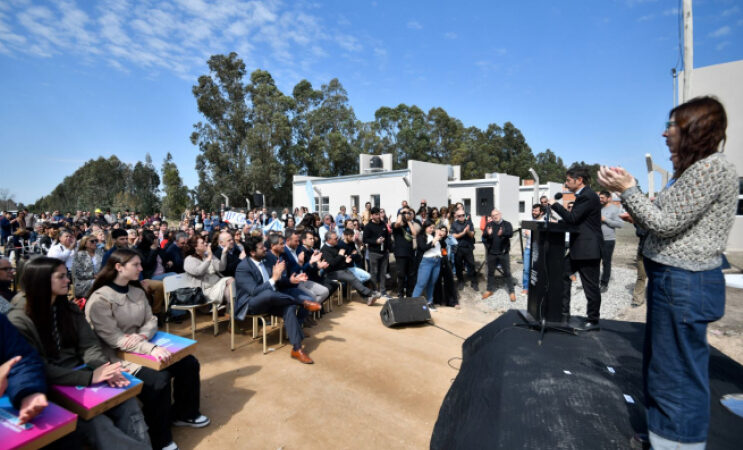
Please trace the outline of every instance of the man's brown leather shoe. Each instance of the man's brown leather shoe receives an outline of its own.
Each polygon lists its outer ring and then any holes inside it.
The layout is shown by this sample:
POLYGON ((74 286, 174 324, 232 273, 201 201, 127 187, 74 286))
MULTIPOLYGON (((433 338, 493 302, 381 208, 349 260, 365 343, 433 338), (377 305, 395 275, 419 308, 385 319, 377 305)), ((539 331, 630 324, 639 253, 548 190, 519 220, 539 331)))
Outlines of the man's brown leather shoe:
POLYGON ((292 350, 291 353, 291 357, 298 360, 299 361, 304 364, 312 364, 315 362, 301 349, 297 349, 299 350, 292 350))
POLYGON ((515 302, 516 301, 516 297, 515 293, 510 293, 509 297, 511 302, 515 302))
POLYGON ((303 307, 309 311, 311 312, 320 311, 322 307, 322 305, 318 303, 305 300, 303 303, 303 307))
POLYGON ((491 291, 485 291, 482 295, 482 299, 486 299, 492 295, 494 293, 491 291))

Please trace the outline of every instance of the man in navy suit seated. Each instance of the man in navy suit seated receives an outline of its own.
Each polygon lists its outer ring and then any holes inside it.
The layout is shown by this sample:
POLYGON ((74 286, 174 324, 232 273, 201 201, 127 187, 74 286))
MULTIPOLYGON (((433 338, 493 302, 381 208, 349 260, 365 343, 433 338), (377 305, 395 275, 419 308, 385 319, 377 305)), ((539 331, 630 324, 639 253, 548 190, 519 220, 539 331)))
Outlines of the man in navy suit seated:
POLYGON ((299 232, 293 231, 286 237, 286 241, 283 254, 287 265, 287 272, 290 274, 304 274, 309 278, 297 284, 299 289, 312 297, 315 302, 321 303, 329 297, 330 293, 328 288, 321 284, 310 279, 308 272, 312 270, 312 263, 316 264, 321 260, 322 256, 320 252, 314 253, 310 256, 309 260, 307 260, 304 252, 298 252, 300 240, 299 232))
POLYGON ((283 261, 278 261, 274 264, 270 274, 263 261, 266 256, 266 250, 261 237, 252 237, 245 242, 245 250, 248 255, 237 267, 235 278, 237 296, 236 305, 236 318, 243 321, 247 314, 270 314, 283 317, 287 331, 288 336, 293 348, 290 356, 306 364, 313 364, 312 360, 303 350, 301 345, 304 337, 297 314, 297 308, 302 307, 311 312, 320 310, 322 305, 305 299, 301 299, 277 290, 277 284, 281 279, 287 264, 283 261))

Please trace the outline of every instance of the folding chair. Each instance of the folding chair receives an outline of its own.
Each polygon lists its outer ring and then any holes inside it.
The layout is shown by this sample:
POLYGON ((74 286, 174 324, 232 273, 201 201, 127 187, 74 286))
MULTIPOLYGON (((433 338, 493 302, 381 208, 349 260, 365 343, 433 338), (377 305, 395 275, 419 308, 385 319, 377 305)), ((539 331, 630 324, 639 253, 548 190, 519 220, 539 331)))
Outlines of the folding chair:
MULTIPOLYGON (((252 317, 252 338, 256 340, 257 336, 258 320, 260 320, 262 324, 263 353, 264 355, 268 352, 267 345, 267 323, 265 318, 270 316, 272 324, 277 324, 278 326, 271 329, 273 332, 277 327, 279 330, 279 345, 282 345, 283 341, 283 322, 281 318, 267 314, 262 314, 256 315, 248 314, 245 318, 252 317)), ((235 291, 235 283, 233 282, 230 287, 229 294, 230 333, 230 348, 233 352, 235 348, 235 291)))
MULTIPOLYGON (((188 283, 188 278, 183 274, 178 274, 163 278, 164 297, 165 309, 166 313, 170 310, 169 306, 170 300, 170 293, 180 288, 192 287, 188 283)), ((207 305, 188 305, 190 306, 173 305, 171 309, 188 311, 190 313, 191 323, 191 333, 192 339, 196 340, 195 335, 196 328, 195 313, 196 309, 206 306, 207 305)), ((214 336, 217 336, 218 332, 218 309, 215 305, 212 309, 214 336)), ((169 332, 169 322, 166 321, 166 332, 169 332)))

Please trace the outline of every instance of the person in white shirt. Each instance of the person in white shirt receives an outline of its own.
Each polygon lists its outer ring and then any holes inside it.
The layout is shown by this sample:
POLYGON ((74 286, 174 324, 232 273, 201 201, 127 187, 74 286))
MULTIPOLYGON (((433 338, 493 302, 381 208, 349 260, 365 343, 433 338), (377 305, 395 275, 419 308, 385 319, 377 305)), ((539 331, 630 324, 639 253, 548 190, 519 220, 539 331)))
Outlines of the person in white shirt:
POLYGON ((75 238, 71 231, 65 229, 60 232, 58 243, 52 246, 47 254, 48 257, 55 258, 63 261, 68 270, 71 270, 73 264, 75 252, 75 238))

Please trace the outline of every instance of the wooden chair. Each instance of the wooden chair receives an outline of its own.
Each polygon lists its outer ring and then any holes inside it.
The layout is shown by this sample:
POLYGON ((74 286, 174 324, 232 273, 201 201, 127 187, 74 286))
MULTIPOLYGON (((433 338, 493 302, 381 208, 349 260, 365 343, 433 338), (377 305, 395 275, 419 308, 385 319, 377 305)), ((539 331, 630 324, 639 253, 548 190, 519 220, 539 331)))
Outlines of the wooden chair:
MULTIPOLYGON (((258 331, 258 321, 260 320, 262 324, 263 354, 268 353, 267 342, 267 326, 266 317, 270 318, 272 325, 271 331, 275 331, 277 327, 279 331, 279 345, 282 345, 283 339, 283 321, 281 318, 267 314, 263 314, 255 315, 247 314, 245 319, 252 318, 252 338, 256 340, 258 331)), ((235 322, 235 282, 230 285, 229 296, 230 334, 230 348, 233 352, 235 348, 235 331, 236 327, 235 322)))
MULTIPOLYGON (((165 311, 169 312, 170 293, 180 288, 192 287, 188 283, 188 278, 183 274, 178 274, 163 278, 164 298, 164 303, 165 311)), ((190 312, 191 324, 191 333, 192 339, 196 340, 195 333, 196 329, 195 310, 199 308, 207 306, 208 305, 195 305, 187 306, 173 305, 172 310, 182 310, 190 312)), ((212 310, 214 333, 215 337, 218 333, 218 308, 213 306, 212 310)), ((166 332, 169 332, 169 322, 166 321, 166 332)))

